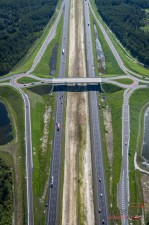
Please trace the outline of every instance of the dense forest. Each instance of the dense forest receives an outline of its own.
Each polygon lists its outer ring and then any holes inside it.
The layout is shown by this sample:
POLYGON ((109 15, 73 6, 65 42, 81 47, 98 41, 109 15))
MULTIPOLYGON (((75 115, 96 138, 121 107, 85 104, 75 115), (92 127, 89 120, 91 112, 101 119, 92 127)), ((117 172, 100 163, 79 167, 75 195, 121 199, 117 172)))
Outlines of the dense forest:
POLYGON ((1 0, 0 3, 0 76, 5 74, 9 72, 12 67, 26 54, 28 50, 36 39, 40 36, 43 29, 53 14, 55 10, 58 0, 1 0))
POLYGON ((147 9, 149 9, 149 0, 95 0, 98 10, 103 20, 107 23, 110 28, 116 35, 122 43, 127 49, 129 49, 133 56, 137 57, 140 61, 148 67, 149 67, 149 33, 145 32, 140 28, 144 26, 144 23, 147 9))
POLYGON ((1 158, 0 161, 0 225, 11 225, 12 223, 13 205, 13 180, 12 173, 10 169, 10 166, 9 168, 1 158))

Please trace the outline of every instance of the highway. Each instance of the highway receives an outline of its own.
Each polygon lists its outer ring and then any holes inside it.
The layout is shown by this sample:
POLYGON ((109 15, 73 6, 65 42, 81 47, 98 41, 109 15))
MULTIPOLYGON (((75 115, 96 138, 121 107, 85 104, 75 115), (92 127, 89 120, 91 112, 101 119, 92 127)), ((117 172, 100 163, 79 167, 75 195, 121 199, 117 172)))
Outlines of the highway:
MULTIPOLYGON (((98 108, 98 99, 97 94, 95 91, 91 91, 90 93, 89 91, 89 99, 90 121, 91 133, 92 153, 92 157, 93 179, 94 200, 95 214, 95 224, 109 224, 108 211, 108 205, 106 189, 105 173, 104 168, 103 152, 102 145, 102 141, 100 129, 100 118, 98 108), (99 210, 100 208, 101 212, 99 214, 99 210)), ((90 24, 89 3, 88 1, 84 1, 85 26, 86 47, 87 61, 87 68, 88 76, 95 79, 95 72, 93 68, 94 64, 93 48, 92 44, 92 40, 90 24)))
MULTIPOLYGON (((28 225, 34 225, 33 199, 32 188, 32 171, 33 167, 32 156, 32 140, 31 136, 30 105, 29 99, 25 93, 20 89, 23 87, 29 87, 34 85, 57 84, 73 85, 78 84, 90 84, 104 82, 114 84, 126 89, 124 93, 124 99, 122 113, 122 165, 121 176, 117 194, 118 198, 118 203, 120 211, 123 216, 122 221, 122 225, 128 225, 128 210, 130 194, 129 191, 129 164, 128 157, 130 133, 129 102, 129 98, 136 89, 148 87, 144 85, 138 85, 138 82, 147 83, 149 78, 145 80, 141 80, 142 76, 133 72, 126 68, 121 58, 116 50, 103 26, 98 20, 88 0, 84 1, 85 27, 87 63, 88 78, 65 78, 66 70, 66 58, 69 26, 68 22, 69 14, 69 0, 63 0, 60 10, 54 23, 48 35, 38 53, 30 70, 25 74, 18 74, 8 77, 1 78, 0 82, 3 82, 10 79, 10 84, 6 83, 0 83, 0 85, 11 85, 17 89, 21 94, 24 100, 25 114, 25 132, 26 154, 27 193, 28 223, 28 225), (134 80, 134 84, 128 85, 121 84, 113 80, 118 78, 95 78, 93 50, 89 14, 89 7, 108 44, 116 59, 120 67, 127 75, 127 77, 134 80), (57 25, 64 10, 64 18, 62 42, 62 47, 61 51, 65 49, 65 54, 61 54, 59 78, 49 79, 44 79, 38 78, 31 74, 43 55, 48 45, 55 35, 57 25), (28 75, 35 78, 40 81, 28 84, 18 84, 16 79, 28 75), (130 71, 134 76, 130 75, 130 71)), ((98 108, 98 99, 96 91, 97 90, 89 92, 90 118, 92 146, 92 153, 93 175, 95 211, 96 224, 102 224, 104 219, 104 224, 109 224, 108 216, 109 216, 107 200, 105 176, 102 147, 100 128, 100 118, 98 108), (100 208, 102 213, 97 212, 100 208)), ((49 182, 49 194, 47 212, 47 225, 58 225, 59 198, 60 182, 62 141, 64 109, 64 92, 62 91, 57 93, 56 101, 56 110, 55 121, 61 124, 59 132, 55 126, 52 150, 50 181, 49 182), (54 180, 53 187, 50 188, 52 180, 54 180)))
MULTIPOLYGON (((56 106, 56 111, 55 122, 60 124, 60 126, 59 131, 56 125, 55 126, 54 132, 54 136, 52 148, 52 155, 51 162, 50 175, 49 190, 49 194, 47 212, 47 219, 46 224, 49 225, 58 225, 59 213, 59 208, 60 188, 60 182, 61 168, 61 164, 62 156, 61 158, 62 152, 62 138, 63 130, 64 110, 64 92, 63 91, 57 93, 56 106), (51 186, 51 182, 53 182, 52 187, 51 186)), ((65 53, 61 55, 59 77, 62 78, 65 76, 66 72, 66 63, 62 62, 66 62, 67 56, 67 51, 68 33, 69 23, 68 25, 69 19, 68 21, 69 15, 69 0, 65 0, 64 22, 63 25, 62 45, 61 51, 61 53, 64 48, 65 53)))

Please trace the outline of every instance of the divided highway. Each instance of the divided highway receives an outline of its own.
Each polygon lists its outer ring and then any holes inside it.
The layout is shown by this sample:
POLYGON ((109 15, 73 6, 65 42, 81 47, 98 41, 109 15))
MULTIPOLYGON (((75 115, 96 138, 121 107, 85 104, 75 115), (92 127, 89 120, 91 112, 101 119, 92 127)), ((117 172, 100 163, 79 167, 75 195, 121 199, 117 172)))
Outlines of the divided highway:
MULTIPOLYGON (((109 224, 108 210, 108 206, 106 188, 105 174, 104 167, 103 152, 102 145, 102 141, 100 129, 100 120, 98 106, 98 99, 96 91, 92 91, 90 92, 89 93, 89 98, 90 120, 92 148, 92 157, 93 179, 94 200, 95 212, 95 216, 96 224, 109 224)), ((87 57, 87 66, 88 76, 92 78, 95 78, 94 63, 93 49, 92 42, 92 37, 90 25, 89 5, 89 1, 84 1, 85 24, 86 49, 87 57)))
MULTIPOLYGON (((56 111, 55 122, 61 126, 59 127, 55 125, 54 136, 52 148, 52 152, 51 165, 50 174, 49 191, 49 195, 47 211, 47 220, 46 224, 49 225, 58 225, 59 208, 60 188, 60 178, 61 170, 62 150, 62 138, 63 130, 64 110, 64 91, 57 93, 56 106, 56 111)), ((60 66, 59 77, 61 78, 65 77, 66 71, 67 48, 68 37, 68 33, 69 23, 68 25, 69 19, 68 21, 69 15, 69 0, 65 0, 64 19, 63 27, 62 44, 61 55, 60 66)))

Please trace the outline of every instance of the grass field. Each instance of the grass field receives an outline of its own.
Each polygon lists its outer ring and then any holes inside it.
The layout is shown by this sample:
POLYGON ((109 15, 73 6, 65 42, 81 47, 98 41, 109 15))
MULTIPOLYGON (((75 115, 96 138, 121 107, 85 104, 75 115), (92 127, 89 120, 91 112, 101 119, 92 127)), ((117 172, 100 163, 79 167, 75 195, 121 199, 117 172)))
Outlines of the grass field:
POLYGON ((99 74, 99 73, 97 65, 96 47, 95 40, 94 28, 93 26, 95 23, 98 32, 98 36, 102 46, 103 51, 106 61, 106 69, 105 74, 115 75, 124 74, 124 73, 120 68, 116 60, 107 43, 104 38, 103 34, 102 34, 100 29, 97 24, 92 14, 90 14, 91 23, 92 35, 93 44, 94 56, 96 68, 96 74, 100 75, 99 74))
MULTIPOLYGON (((46 93, 38 94, 31 91, 32 89, 26 91, 29 96, 30 96, 31 106, 32 131, 33 153, 33 161, 34 165, 33 178, 33 183, 34 205, 34 224, 45 224, 46 216, 45 212, 47 208, 45 207, 47 200, 48 188, 49 184, 50 164, 52 148, 53 133, 54 127, 55 105, 55 94, 50 95, 46 93), (51 113, 47 114, 49 108, 50 112, 51 113)), ((41 88, 44 89, 44 87, 41 88)))
POLYGON ((60 65, 61 48, 62 39, 63 23, 63 15, 57 27, 56 34, 55 38, 54 38, 48 46, 43 56, 40 61, 37 65, 37 66, 33 72, 33 74, 34 74, 41 77, 52 77, 49 74, 50 70, 50 66, 49 65, 50 59, 52 52, 53 49, 56 44, 58 44, 57 60, 56 65, 56 75, 54 76, 58 76, 58 73, 60 65))
POLYGON ((114 80, 122 84, 133 84, 133 80, 126 78, 122 78, 124 79, 118 79, 114 80))
POLYGON ((35 79, 30 77, 21 77, 23 78, 19 78, 17 81, 17 83, 26 83, 24 84, 29 83, 35 82, 39 81, 35 79))
MULTIPOLYGON (((102 84, 103 88, 106 92, 106 95, 105 93, 102 95, 106 96, 106 100, 101 104, 101 108, 104 107, 104 108, 108 106, 112 116, 113 139, 113 162, 111 170, 112 182, 112 194, 111 196, 109 192, 110 204, 112 201, 112 208, 110 208, 110 213, 113 214, 116 212, 117 208, 117 186, 119 182, 121 170, 122 154, 122 119, 121 121, 122 113, 123 94, 123 90, 120 88, 116 86, 108 84, 102 84)), ((119 223, 119 220, 116 222, 119 223)), ((110 183, 110 182, 111 181, 107 182, 110 183)))
POLYGON ((13 168, 14 183, 14 187, 15 209, 15 220, 16 218, 15 224, 18 224, 20 221, 20 224, 26 224, 27 215, 26 194, 26 182, 25 175, 26 177, 25 160, 25 153, 24 132, 24 110, 23 101, 21 95, 14 89, 10 87, 6 86, 4 87, 0 87, 0 95, 2 100, 6 105, 9 112, 10 117, 13 129, 14 136, 14 140, 10 143, 4 146, 0 146, 0 157, 7 161, 9 165, 13 168), (19 210, 16 208, 19 207, 19 210))
POLYGON ((95 13, 97 17, 102 24, 106 30, 111 40, 121 57, 126 67, 133 71, 133 72, 137 72, 136 73, 144 75, 149 76, 149 70, 140 65, 136 63, 128 57, 129 53, 129 51, 127 51, 122 48, 117 40, 116 36, 107 29, 107 27, 100 17, 96 7, 95 2, 94 0, 90 0, 91 3, 95 13))

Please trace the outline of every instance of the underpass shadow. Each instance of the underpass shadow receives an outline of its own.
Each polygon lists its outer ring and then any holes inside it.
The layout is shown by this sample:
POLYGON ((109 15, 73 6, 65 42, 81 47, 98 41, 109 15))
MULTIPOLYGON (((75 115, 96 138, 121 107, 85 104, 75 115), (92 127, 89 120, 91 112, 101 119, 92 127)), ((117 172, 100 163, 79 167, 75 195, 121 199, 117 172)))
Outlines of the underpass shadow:
POLYGON ((100 84, 90 84, 88 85, 54 85, 53 92, 62 92, 60 91, 69 92, 83 92, 96 91, 100 92, 101 90, 100 84))

